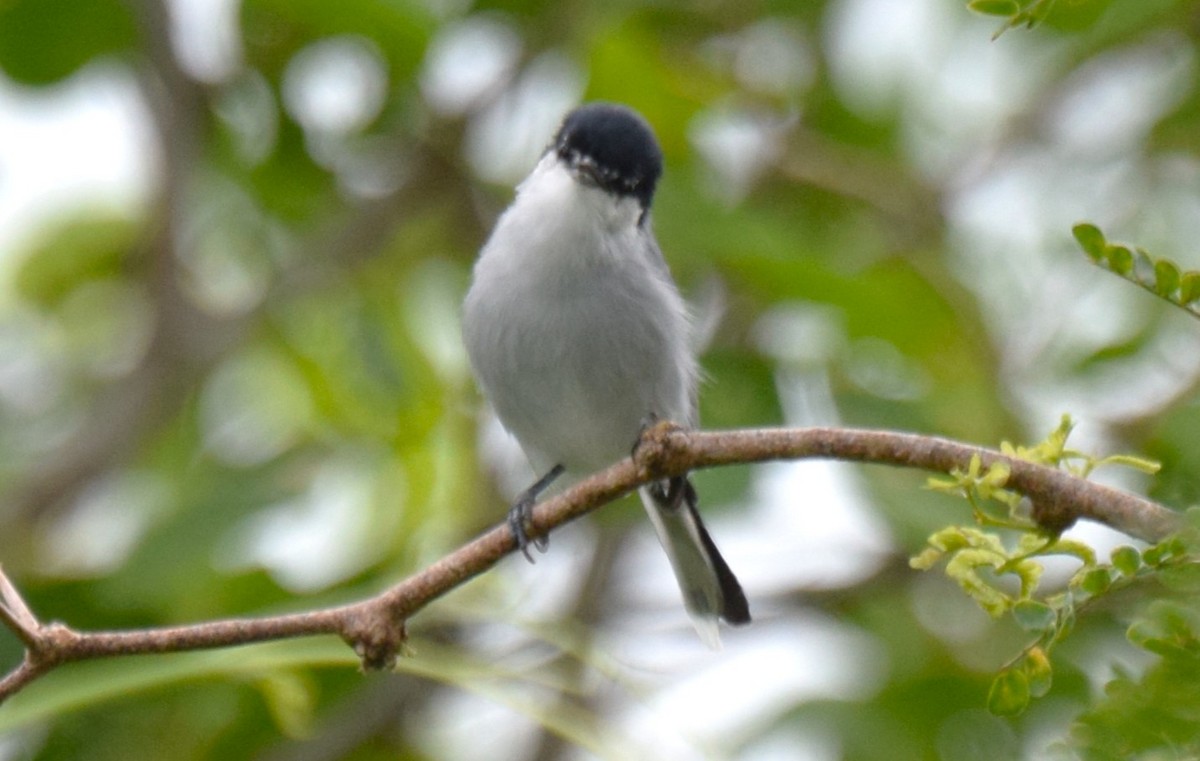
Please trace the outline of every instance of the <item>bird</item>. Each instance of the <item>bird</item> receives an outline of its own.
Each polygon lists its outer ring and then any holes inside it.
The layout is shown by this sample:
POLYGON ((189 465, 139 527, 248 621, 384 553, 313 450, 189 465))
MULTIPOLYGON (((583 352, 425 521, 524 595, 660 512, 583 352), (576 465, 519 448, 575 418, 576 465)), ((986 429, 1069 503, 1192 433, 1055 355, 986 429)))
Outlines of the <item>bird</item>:
MULTIPOLYGON (((697 392, 700 376, 690 311, 671 274, 651 226, 651 205, 663 168, 663 154, 652 128, 640 114, 621 104, 591 101, 569 112, 530 174, 517 187, 513 202, 500 216, 476 260, 462 312, 464 344, 479 387, 505 429, 514 436, 539 478, 511 505, 507 519, 517 545, 532 562, 526 528, 533 503, 557 480, 560 487, 606 467, 628 455, 648 421, 665 420, 693 429, 698 423, 697 392)), ((746 596, 700 518, 696 491, 686 475, 643 486, 638 492, 679 585, 685 608, 701 639, 713 648, 719 645, 719 620, 735 626, 751 621, 746 596)))

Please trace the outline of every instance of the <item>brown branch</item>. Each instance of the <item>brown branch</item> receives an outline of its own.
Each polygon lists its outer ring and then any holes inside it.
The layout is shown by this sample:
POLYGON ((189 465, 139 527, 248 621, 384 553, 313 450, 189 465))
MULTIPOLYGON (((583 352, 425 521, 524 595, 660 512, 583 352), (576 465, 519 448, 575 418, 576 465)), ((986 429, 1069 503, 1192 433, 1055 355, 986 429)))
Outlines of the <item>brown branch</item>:
MULTIPOLYGON (((933 471, 965 470, 975 454, 987 465, 1003 461, 1012 469, 1006 486, 1031 498, 1035 517, 1044 527, 1057 532, 1082 517, 1096 521, 1148 542, 1162 539, 1181 525, 1179 515, 1154 502, 1046 467, 1004 456, 995 451, 933 437, 882 431, 824 428, 686 432, 664 422, 646 431, 632 456, 592 476, 535 508, 530 535, 535 537, 618 498, 647 482, 702 468, 785 459, 826 458, 920 468, 933 471)), ((336 634, 352 646, 368 669, 389 668, 405 644, 405 620, 433 600, 487 570, 516 547, 506 524, 496 527, 382 593, 363 601, 335 607, 272 617, 234 619, 167 628, 108 632, 77 632, 61 624, 40 624, 0 571, 0 590, 4 590, 1 621, 28 645, 24 661, 0 681, 0 702, 62 663, 106 657, 215 648, 318 634, 336 634)))

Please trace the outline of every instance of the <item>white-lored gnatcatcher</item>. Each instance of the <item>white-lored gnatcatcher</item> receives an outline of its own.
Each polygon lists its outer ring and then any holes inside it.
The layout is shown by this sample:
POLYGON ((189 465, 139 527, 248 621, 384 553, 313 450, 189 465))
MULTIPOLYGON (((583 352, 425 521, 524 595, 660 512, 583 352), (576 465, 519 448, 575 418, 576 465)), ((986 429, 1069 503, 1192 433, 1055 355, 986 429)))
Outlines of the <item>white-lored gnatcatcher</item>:
MULTIPOLYGON (((638 114, 623 106, 593 102, 568 113, 551 144, 496 225, 476 263, 463 314, 465 344, 478 381, 505 428, 515 436, 540 479, 515 502, 508 516, 517 543, 528 556, 525 528, 533 502, 556 478, 579 479, 628 455, 646 422, 657 418, 695 427, 698 374, 688 309, 671 276, 650 226, 650 205, 662 168, 662 154, 651 128, 638 114)), ((751 621, 745 594, 700 520, 691 481, 683 477, 640 489, 640 495, 678 580, 686 607, 703 641, 718 644, 718 619, 737 625, 751 621)))

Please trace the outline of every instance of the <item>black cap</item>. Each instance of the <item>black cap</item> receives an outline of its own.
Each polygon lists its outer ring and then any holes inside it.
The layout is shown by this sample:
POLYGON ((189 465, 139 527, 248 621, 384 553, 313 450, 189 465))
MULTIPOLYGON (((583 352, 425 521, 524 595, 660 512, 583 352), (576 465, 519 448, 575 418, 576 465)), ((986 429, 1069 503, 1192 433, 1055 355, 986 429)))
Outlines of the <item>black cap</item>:
POLYGON ((618 195, 636 197, 644 209, 649 207, 663 167, 662 153, 650 125, 636 112, 622 105, 603 103, 590 103, 575 109, 566 116, 555 138, 553 147, 560 159, 601 188, 618 195))

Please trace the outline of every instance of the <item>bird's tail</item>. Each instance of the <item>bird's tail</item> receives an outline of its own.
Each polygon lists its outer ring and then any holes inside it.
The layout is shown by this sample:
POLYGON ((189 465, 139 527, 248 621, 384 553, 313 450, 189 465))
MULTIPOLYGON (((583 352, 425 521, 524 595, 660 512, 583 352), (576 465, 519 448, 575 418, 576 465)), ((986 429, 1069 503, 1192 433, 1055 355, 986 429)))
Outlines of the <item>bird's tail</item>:
POLYGON ((747 600, 738 581, 721 555, 702 522, 697 509, 697 495, 689 480, 681 479, 669 489, 645 486, 639 493, 659 539, 667 554, 681 590, 686 608, 701 639, 711 647, 719 647, 718 619, 734 625, 749 623, 750 617, 747 600))

